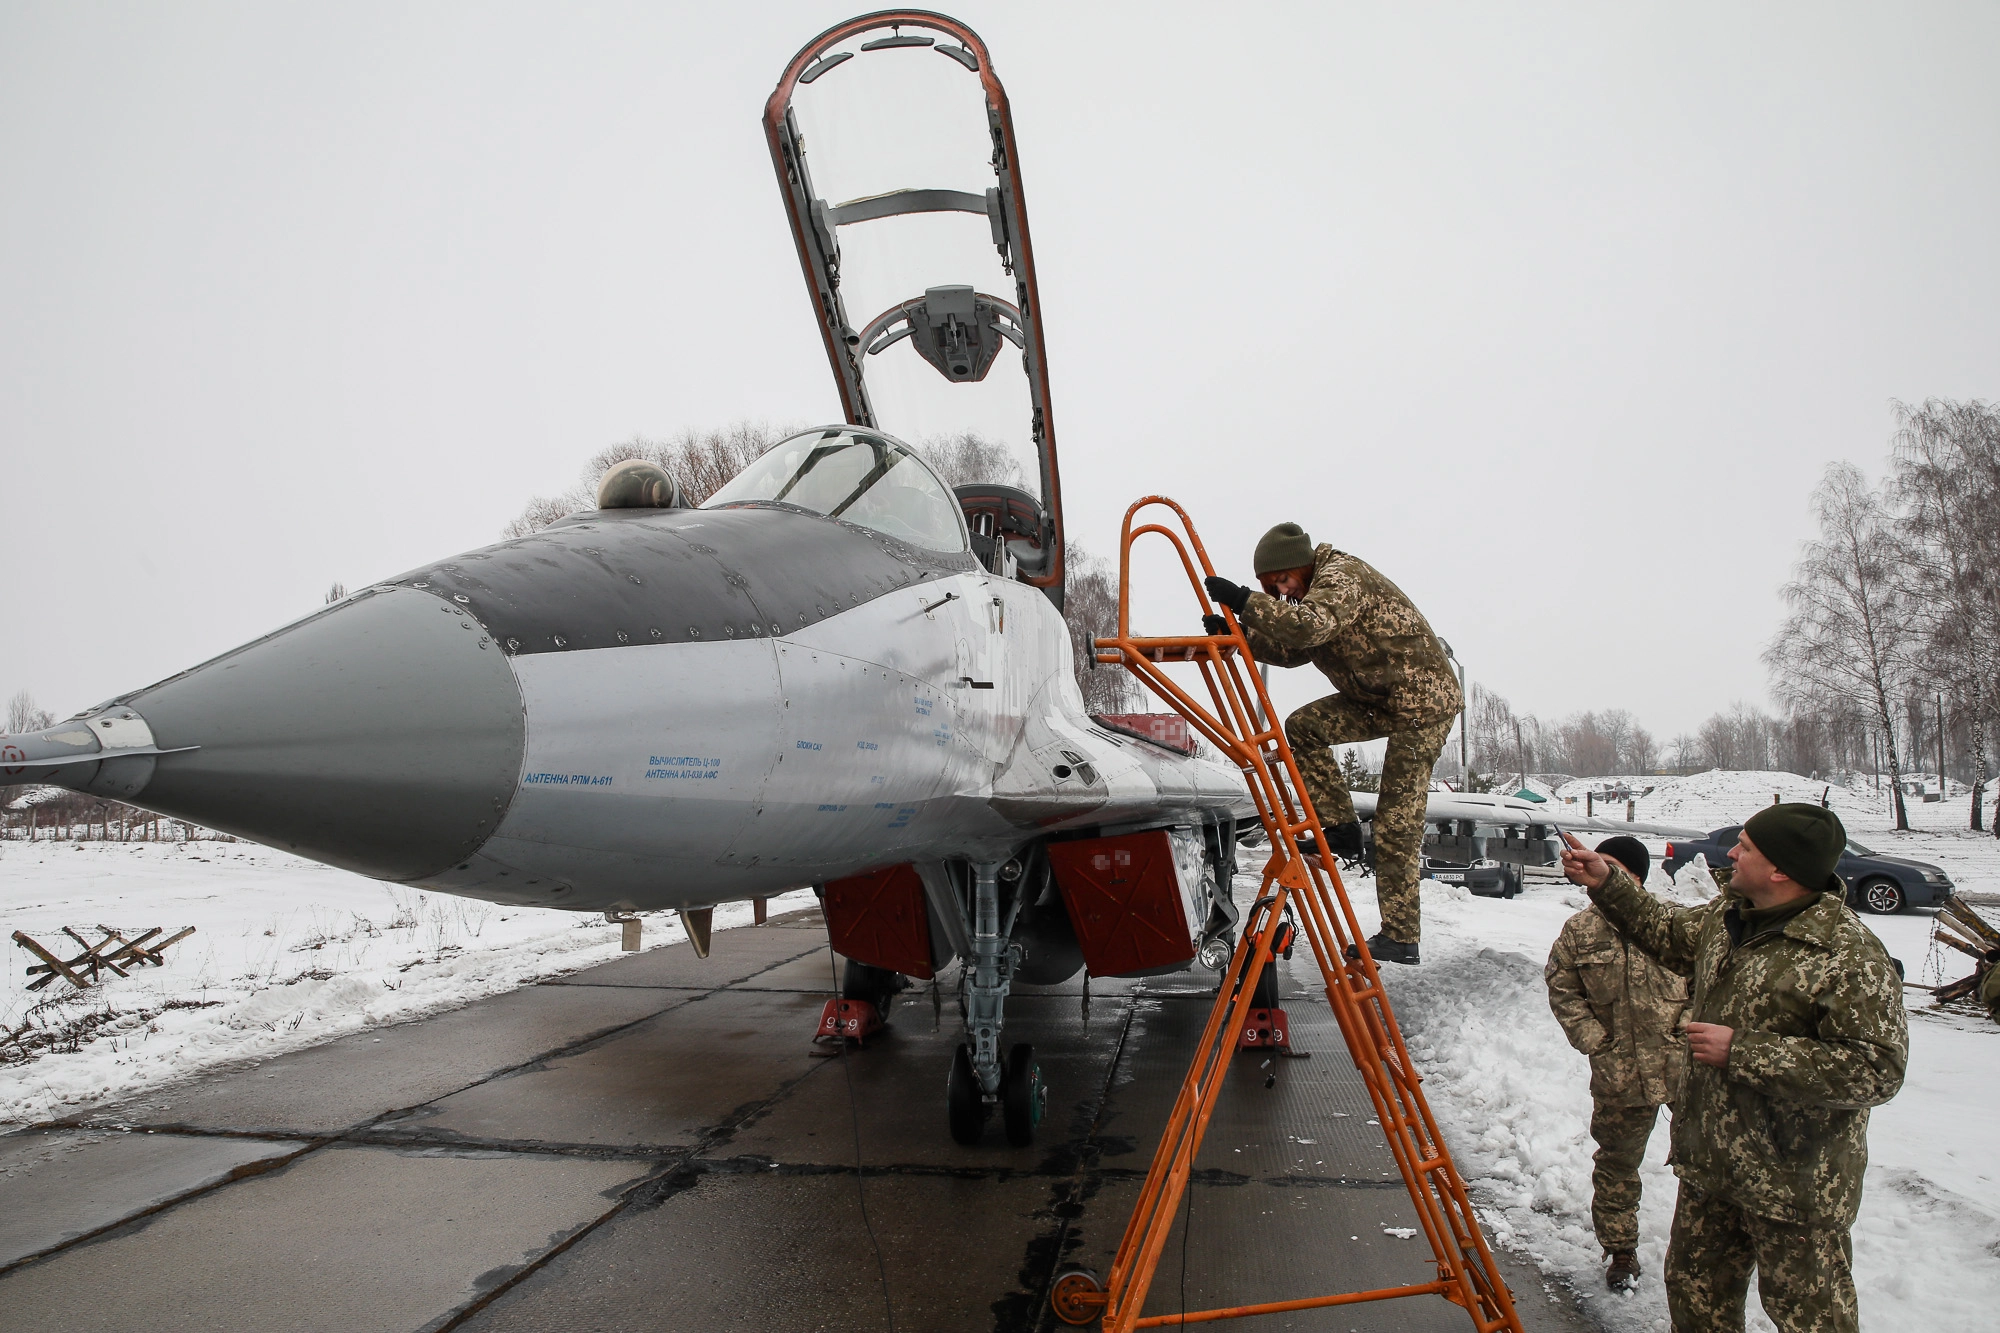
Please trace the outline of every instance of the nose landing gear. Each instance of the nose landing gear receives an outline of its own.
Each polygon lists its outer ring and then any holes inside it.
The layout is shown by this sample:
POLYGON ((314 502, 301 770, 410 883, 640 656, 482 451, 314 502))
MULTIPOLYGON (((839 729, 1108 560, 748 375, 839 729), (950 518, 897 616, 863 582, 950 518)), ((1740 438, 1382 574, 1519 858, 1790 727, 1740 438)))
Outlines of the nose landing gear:
POLYGON ((996 1104, 1000 1108, 1007 1141, 1013 1147, 1029 1147, 1046 1112, 1048 1092, 1030 1043, 1018 1043, 1010 1050, 1000 1081, 1000 1093, 991 1097, 983 1091, 975 1072, 970 1048, 961 1044, 955 1051, 947 1087, 948 1119, 953 1140, 965 1146, 978 1145, 996 1104))
POLYGON ((971 1051, 961 1044, 955 1051, 947 1086, 947 1111, 952 1138, 961 1145, 974 1146, 980 1141, 989 1109, 973 1068, 971 1051))
POLYGON ((966 1040, 954 1053, 947 1089, 948 1118, 953 1139, 968 1146, 978 1143, 995 1108, 1001 1109, 1008 1142, 1015 1147, 1029 1146, 1046 1107, 1046 1094, 1030 1044, 1015 1044, 1003 1059, 1001 1043, 1005 1002, 1023 950, 1010 941, 1027 886, 1020 860, 972 864, 969 911, 965 914, 970 944, 964 980, 966 1040), (1002 919, 1001 881, 1014 885, 1013 900, 1002 919))
POLYGON ((1030 1044, 1021 1042, 1011 1049, 1002 1083, 1002 1099, 1004 1123, 1008 1142, 1015 1147, 1026 1147, 1032 1145, 1036 1127, 1042 1119, 1046 1108, 1047 1090, 1030 1044))

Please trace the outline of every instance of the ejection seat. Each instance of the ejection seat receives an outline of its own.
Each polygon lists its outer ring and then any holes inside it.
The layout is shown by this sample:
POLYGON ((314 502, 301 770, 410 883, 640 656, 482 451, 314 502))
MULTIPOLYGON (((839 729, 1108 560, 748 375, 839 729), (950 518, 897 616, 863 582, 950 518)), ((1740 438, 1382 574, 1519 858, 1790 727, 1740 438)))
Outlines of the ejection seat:
MULTIPOLYGON (((970 483, 952 488, 966 518, 974 555, 986 569, 1001 576, 1029 581, 1047 573, 1051 563, 1053 536, 1047 511, 1036 497, 1022 488, 994 483, 970 483)), ((1061 609, 1061 587, 1045 589, 1061 609)))

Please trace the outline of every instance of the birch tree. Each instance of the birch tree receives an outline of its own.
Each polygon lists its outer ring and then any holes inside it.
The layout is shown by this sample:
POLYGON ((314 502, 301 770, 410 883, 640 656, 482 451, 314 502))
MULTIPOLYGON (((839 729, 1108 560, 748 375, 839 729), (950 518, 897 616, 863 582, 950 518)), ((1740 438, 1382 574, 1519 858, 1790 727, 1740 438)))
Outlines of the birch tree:
MULTIPOLYGON (((1929 399, 1916 406, 1893 403, 1899 426, 1892 442, 1896 494, 1901 503, 1900 530, 1908 549, 1904 570, 1928 641, 1924 657, 1940 689, 1960 700, 1970 730, 1973 783, 1968 827, 1981 830, 1990 708, 2000 691, 1993 677, 2000 659, 2000 529, 2000 413, 1984 402, 1929 399)), ((1996 814, 1995 833, 2000 837, 2000 814, 1996 814)))
POLYGON ((1884 737, 1897 830, 1909 829, 1891 706, 1911 633, 1907 591, 1899 569, 1899 551, 1888 506, 1852 463, 1832 463, 1811 499, 1820 537, 1805 544, 1791 581, 1782 588, 1789 612, 1784 625, 1762 655, 1774 681, 1774 692, 1797 713, 1847 705, 1866 709, 1884 737))

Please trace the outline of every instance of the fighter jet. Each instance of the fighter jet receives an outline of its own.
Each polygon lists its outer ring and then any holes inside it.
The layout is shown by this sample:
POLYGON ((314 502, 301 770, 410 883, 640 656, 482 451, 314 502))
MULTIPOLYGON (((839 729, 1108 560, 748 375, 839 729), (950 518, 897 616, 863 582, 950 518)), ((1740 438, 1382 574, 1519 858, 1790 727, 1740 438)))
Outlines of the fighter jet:
POLYGON ((1039 298, 1009 106, 983 42, 950 18, 910 13, 852 20, 823 33, 790 62, 764 113, 772 154, 846 419, 784 439, 696 509, 682 505, 673 479, 639 464, 606 475, 596 510, 372 584, 238 649, 34 733, 0 739, 0 781, 46 783, 110 797, 387 881, 503 903, 602 912, 679 909, 702 952, 712 905, 817 886, 834 945, 850 959, 835 1029, 859 1030, 903 983, 962 961, 966 1029, 946 1089, 948 1127, 961 1142, 977 1141, 997 1108, 1011 1143, 1029 1144, 1047 1099, 1030 1043, 1002 1044, 1011 985, 1225 964, 1238 914, 1230 898, 1237 820, 1253 811, 1241 777, 1153 720, 1093 718, 1084 708, 1063 616, 1064 532, 1039 298), (950 489, 888 427, 978 429, 1016 442, 1036 491, 998 481, 950 489), (821 173, 856 181, 845 201, 829 204, 805 165, 808 130, 821 173), (856 299, 876 312, 857 328, 846 312, 856 299))

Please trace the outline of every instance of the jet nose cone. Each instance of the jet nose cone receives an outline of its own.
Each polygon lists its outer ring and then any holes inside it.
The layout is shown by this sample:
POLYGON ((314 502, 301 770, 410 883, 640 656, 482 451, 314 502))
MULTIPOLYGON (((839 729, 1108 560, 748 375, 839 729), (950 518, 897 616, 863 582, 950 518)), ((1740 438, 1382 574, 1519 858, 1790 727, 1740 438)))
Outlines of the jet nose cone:
POLYGON ((518 782, 525 732, 521 696, 505 655, 473 618, 451 602, 408 588, 374 589, 117 702, 149 724, 159 752, 150 779, 131 799, 149 808, 384 880, 424 879, 463 860, 493 833, 518 782))

